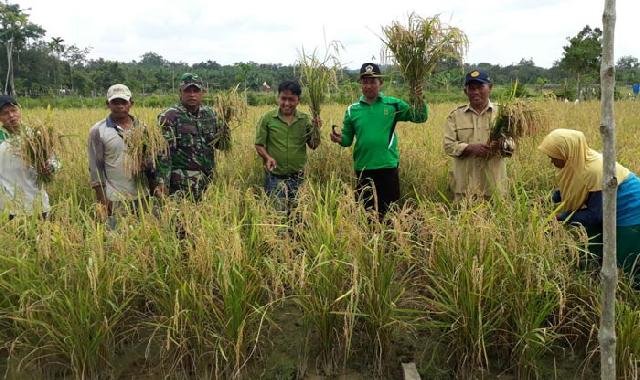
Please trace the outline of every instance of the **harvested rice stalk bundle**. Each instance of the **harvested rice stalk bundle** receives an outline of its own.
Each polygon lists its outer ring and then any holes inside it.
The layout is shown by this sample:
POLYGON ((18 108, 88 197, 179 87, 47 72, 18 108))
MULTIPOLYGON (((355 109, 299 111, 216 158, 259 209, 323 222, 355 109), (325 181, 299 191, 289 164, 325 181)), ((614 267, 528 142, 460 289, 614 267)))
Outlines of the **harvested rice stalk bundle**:
MULTIPOLYGON (((415 13, 411 13, 408 18, 407 26, 395 21, 389 26, 382 27, 383 36, 382 41, 386 47, 386 54, 385 61, 389 58, 399 66, 400 71, 414 94, 417 88, 421 87, 433 71, 438 63, 445 59, 456 59, 462 64, 464 56, 468 48, 468 38, 462 30, 442 23, 438 16, 423 18, 415 13)), ((420 107, 423 100, 413 95, 410 102, 413 107, 420 107)))
POLYGON ((297 64, 300 71, 300 77, 301 83, 306 90, 309 98, 309 105, 313 119, 320 120, 321 105, 332 91, 338 88, 338 73, 341 67, 337 56, 342 46, 338 41, 334 41, 328 46, 327 51, 322 59, 317 54, 316 49, 310 54, 306 54, 304 48, 301 50, 297 64))
POLYGON ((59 169, 60 165, 56 158, 56 154, 61 152, 63 148, 62 139, 62 135, 56 131, 51 120, 51 109, 49 108, 49 113, 44 121, 34 118, 30 118, 21 128, 20 136, 14 142, 17 146, 20 155, 27 165, 35 168, 37 175, 37 180, 42 183, 47 183, 51 181, 56 170, 59 169))
POLYGON ((516 139, 535 135, 541 130, 547 130, 549 122, 544 113, 533 103, 515 96, 519 82, 515 81, 509 96, 505 100, 500 102, 498 109, 498 113, 491 130, 490 137, 490 141, 495 141, 506 138, 516 139))
POLYGON ((521 99, 515 99, 501 104, 498 108, 498 115, 492 128, 491 133, 491 140, 496 140, 502 137, 510 137, 516 139, 535 135, 543 126, 545 119, 536 106, 530 102, 525 101, 521 99))
POLYGON ((155 169, 155 158, 159 155, 166 155, 168 151, 168 146, 161 129, 154 125, 150 127, 143 123, 140 123, 127 130, 123 133, 123 137, 126 149, 124 165, 125 165, 125 171, 132 177, 138 177, 147 169, 151 167, 155 169))
POLYGON ((215 143, 216 148, 225 151, 231 149, 231 126, 240 124, 247 114, 248 110, 246 99, 238 92, 239 84, 230 90, 218 92, 214 98, 214 109, 217 115, 219 123, 219 131, 215 143))

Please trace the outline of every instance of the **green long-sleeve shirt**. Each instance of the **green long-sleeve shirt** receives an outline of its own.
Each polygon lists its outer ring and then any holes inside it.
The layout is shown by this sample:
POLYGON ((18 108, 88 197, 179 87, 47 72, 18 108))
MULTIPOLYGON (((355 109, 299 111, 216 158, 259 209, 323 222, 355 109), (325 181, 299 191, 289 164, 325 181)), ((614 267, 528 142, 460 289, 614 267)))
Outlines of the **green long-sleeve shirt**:
POLYGON ((421 109, 413 109, 406 101, 381 94, 373 104, 368 104, 363 95, 358 102, 351 105, 346 110, 343 123, 341 146, 346 147, 351 146, 355 137, 355 146, 353 150, 354 167, 356 171, 398 167, 399 162, 399 153, 397 139, 394 127, 396 122, 403 121, 410 121, 416 123, 421 123, 426 121, 428 117, 428 108, 425 102, 421 109))

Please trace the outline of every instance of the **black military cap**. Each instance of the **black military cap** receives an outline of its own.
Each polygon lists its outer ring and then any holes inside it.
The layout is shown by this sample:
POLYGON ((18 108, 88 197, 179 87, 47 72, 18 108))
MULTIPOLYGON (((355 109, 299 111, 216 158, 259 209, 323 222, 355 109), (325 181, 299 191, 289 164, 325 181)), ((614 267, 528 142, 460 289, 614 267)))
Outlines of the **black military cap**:
POLYGON ((370 77, 382 77, 381 71, 379 66, 377 64, 373 63, 363 63, 360 70, 360 78, 367 76, 370 77))
POLYGON ((1 97, 0 95, 0 108, 4 107, 6 105, 12 105, 17 106, 18 104, 18 102, 11 96, 6 95, 2 95, 1 97))

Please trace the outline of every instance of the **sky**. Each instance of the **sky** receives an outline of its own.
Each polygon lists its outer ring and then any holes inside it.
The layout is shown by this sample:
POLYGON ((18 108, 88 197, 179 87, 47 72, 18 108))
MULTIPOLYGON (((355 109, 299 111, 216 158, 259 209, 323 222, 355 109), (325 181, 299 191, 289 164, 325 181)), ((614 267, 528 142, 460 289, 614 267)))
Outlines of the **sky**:
MULTIPOLYGON (((340 1, 336 0, 305 1, 189 0, 176 1, 160 0, 105 1, 83 0, 17 0, 22 8, 29 8, 30 19, 48 31, 46 38, 61 37, 68 44, 92 48, 89 58, 102 58, 119 61, 139 60, 143 53, 153 51, 173 62, 197 63, 209 60, 224 64, 247 62, 290 64, 296 62, 300 49, 324 51, 325 41, 339 40, 344 47, 340 54, 340 60, 345 67, 358 68, 362 62, 379 61, 381 48, 381 27, 395 21, 405 22, 409 13, 414 12, 424 17, 439 14, 442 21, 461 29, 467 34, 470 44, 465 61, 472 63, 485 62, 504 65, 517 63, 523 58, 533 60, 536 65, 548 68, 561 58, 568 37, 576 35, 585 25, 602 28, 603 0, 487 0, 474 2, 461 0, 340 1)), ((640 58, 639 30, 640 0, 617 0, 615 58, 630 55, 640 58)))

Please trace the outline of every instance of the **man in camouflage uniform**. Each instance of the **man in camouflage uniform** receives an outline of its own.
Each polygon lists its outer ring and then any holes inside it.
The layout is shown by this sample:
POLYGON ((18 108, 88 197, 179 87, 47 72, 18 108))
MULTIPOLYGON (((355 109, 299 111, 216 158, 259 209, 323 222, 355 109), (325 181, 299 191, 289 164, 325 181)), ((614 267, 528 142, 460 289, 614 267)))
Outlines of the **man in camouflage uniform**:
POLYGON ((214 110, 210 107, 202 105, 203 96, 205 91, 202 81, 197 74, 185 73, 180 77, 180 103, 169 108, 158 116, 158 122, 162 129, 169 148, 167 155, 159 156, 157 161, 157 185, 154 192, 155 196, 171 195, 175 194, 179 196, 192 196, 195 201, 199 201, 207 187, 213 178, 215 166, 215 149, 225 146, 229 146, 228 141, 230 136, 228 127, 219 121, 214 110))

